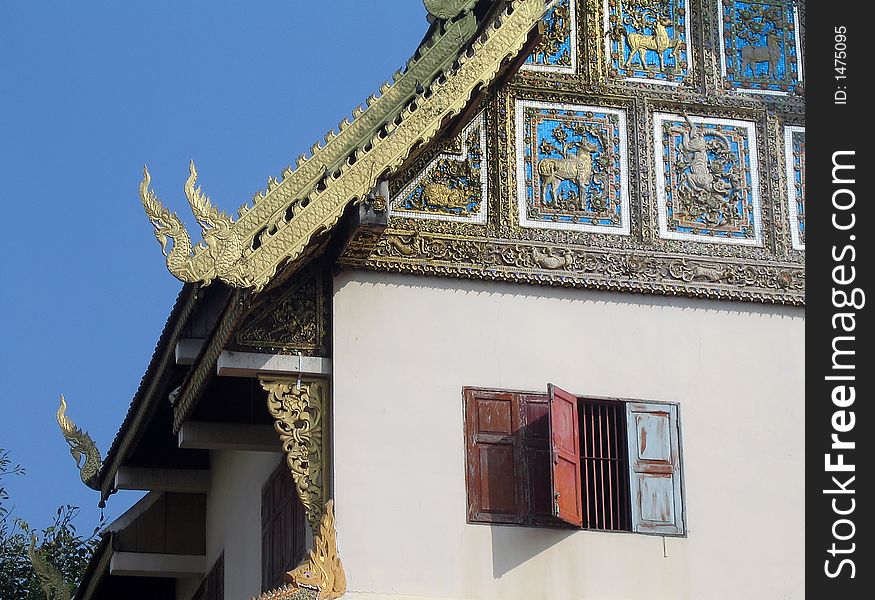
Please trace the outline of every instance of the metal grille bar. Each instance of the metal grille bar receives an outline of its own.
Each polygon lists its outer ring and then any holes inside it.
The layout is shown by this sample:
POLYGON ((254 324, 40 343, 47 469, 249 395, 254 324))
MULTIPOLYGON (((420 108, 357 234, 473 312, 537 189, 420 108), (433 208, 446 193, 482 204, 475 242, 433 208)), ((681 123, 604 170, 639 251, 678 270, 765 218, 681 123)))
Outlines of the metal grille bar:
POLYGON ((631 531, 626 430, 624 405, 620 402, 580 399, 581 464, 583 488, 584 527, 591 529, 631 531))

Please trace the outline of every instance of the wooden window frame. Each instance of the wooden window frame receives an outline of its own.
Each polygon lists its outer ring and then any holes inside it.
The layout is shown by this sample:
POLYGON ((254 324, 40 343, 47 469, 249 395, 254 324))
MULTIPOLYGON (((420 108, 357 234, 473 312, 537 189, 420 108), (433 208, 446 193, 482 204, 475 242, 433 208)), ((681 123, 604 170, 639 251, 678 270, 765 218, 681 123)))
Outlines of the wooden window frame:
MULTIPOLYGON (((530 526, 575 528, 585 530, 687 537, 682 447, 679 404, 675 402, 641 400, 611 397, 574 395, 580 405, 586 402, 621 405, 619 423, 623 426, 627 445, 625 470, 622 474, 625 489, 619 491, 625 495, 621 500, 627 504, 628 521, 621 528, 605 529, 572 525, 557 518, 558 509, 546 510, 545 497, 552 502, 553 485, 548 477, 546 485, 543 469, 534 466, 537 461, 543 462, 543 453, 551 451, 542 422, 544 414, 549 413, 549 393, 552 387, 548 385, 548 393, 464 386, 463 390, 467 512, 467 522, 474 524, 506 524, 530 526), (514 494, 513 510, 507 510, 512 504, 507 498, 503 503, 505 510, 498 513, 484 509, 483 491, 496 481, 483 483, 481 471, 484 467, 482 453, 484 441, 487 445, 498 442, 512 447, 513 464, 512 487, 514 494), (670 415, 671 469, 662 461, 635 460, 633 451, 637 448, 637 435, 631 435, 630 416, 635 408, 639 411, 670 415), (673 523, 648 524, 641 520, 642 510, 633 510, 635 463, 641 478, 673 476, 673 523), (511 407, 510 431, 505 427, 502 435, 491 438, 478 429, 478 400, 500 399, 511 407)), ((586 491, 581 489, 580 500, 582 511, 586 491)), ((510 473, 508 467, 503 463, 499 472, 510 473)), ((498 489, 508 490, 507 485, 499 485, 498 489)))
POLYGON ((262 592, 266 592, 285 584, 284 575, 298 565, 304 554, 306 523, 304 508, 299 499, 290 470, 283 454, 277 466, 262 486, 261 522, 262 526, 262 592))

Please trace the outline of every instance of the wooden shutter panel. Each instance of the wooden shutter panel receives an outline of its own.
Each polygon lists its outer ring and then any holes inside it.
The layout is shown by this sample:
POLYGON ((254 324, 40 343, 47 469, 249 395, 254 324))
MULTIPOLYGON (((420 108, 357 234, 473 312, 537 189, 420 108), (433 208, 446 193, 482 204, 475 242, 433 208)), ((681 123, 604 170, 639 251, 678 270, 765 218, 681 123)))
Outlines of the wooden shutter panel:
POLYGON ((512 393, 465 389, 466 440, 467 462, 468 521, 473 522, 510 523, 522 523, 524 519, 524 491, 520 476, 523 457, 520 428, 520 412, 518 396, 512 393))
POLYGON ((561 520, 578 527, 582 526, 582 502, 578 402, 575 396, 549 383, 548 394, 550 401, 549 420, 552 463, 551 476, 551 489, 553 496, 553 515, 561 520))
POLYGON ((522 414, 521 425, 524 442, 524 471, 522 479, 527 491, 526 516, 526 523, 542 525, 556 525, 556 521, 553 517, 553 499, 551 491, 551 453, 549 423, 549 397, 545 394, 520 394, 520 402, 522 414))
POLYGON ((677 406, 668 404, 635 402, 627 404, 627 409, 632 527, 634 532, 668 535, 679 535, 684 533, 684 523, 680 461, 679 430, 677 406))

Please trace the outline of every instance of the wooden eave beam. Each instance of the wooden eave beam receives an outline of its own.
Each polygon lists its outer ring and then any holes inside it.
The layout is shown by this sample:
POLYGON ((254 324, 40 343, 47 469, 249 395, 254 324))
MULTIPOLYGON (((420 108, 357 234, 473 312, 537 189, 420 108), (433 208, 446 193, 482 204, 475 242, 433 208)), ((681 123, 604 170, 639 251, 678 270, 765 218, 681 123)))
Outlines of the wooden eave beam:
POLYGON ((185 421, 177 433, 179 447, 185 449, 222 450, 272 452, 282 452, 280 439, 273 426, 268 424, 246 424, 191 421, 185 421))
POLYGON ((216 366, 218 376, 255 377, 266 375, 296 375, 326 377, 331 375, 331 359, 324 357, 316 357, 296 355, 286 355, 238 352, 223 350, 218 358, 216 366))
POLYGON ((114 489, 123 490, 162 491, 185 493, 206 493, 210 490, 211 479, 209 470, 195 469, 175 469, 128 467, 119 467, 116 472, 114 480, 114 489))
POLYGON ((109 574, 117 576, 152 577, 169 578, 203 577, 206 572, 206 555, 198 555, 163 554, 130 552, 113 552, 109 564, 109 574))

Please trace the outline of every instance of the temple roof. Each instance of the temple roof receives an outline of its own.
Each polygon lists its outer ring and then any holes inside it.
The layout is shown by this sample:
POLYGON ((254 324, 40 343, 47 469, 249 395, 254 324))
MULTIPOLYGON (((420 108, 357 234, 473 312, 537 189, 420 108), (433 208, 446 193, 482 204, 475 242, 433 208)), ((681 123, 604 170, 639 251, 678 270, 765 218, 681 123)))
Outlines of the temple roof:
POLYGON ((297 259, 318 234, 333 229, 350 203, 368 203, 378 210, 385 210, 387 199, 376 190, 377 183, 398 169, 415 149, 429 142, 454 117, 466 107, 474 91, 493 82, 507 59, 516 57, 526 45, 545 11, 544 0, 480 1, 446 0, 425 2, 435 20, 426 38, 405 66, 352 113, 352 121, 346 118, 283 172, 279 179, 270 178, 267 189, 254 194, 252 203, 241 206, 236 219, 216 209, 197 185, 197 173, 193 163, 184 188, 189 204, 203 231, 203 242, 193 247, 189 233, 175 214, 166 209, 150 187, 151 179, 147 169, 140 187, 140 198, 166 254, 168 270, 181 281, 208 283, 217 278, 233 287, 263 290, 282 266, 297 259))

